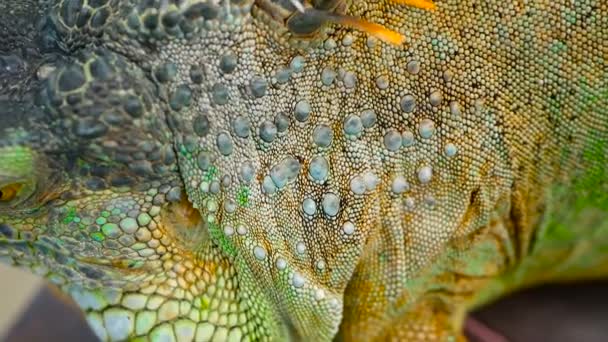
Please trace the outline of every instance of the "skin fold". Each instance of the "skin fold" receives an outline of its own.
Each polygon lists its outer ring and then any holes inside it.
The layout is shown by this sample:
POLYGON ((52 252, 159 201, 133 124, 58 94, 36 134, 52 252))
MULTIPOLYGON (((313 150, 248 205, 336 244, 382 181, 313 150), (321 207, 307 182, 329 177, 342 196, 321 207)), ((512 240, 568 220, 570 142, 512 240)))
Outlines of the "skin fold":
POLYGON ((76 301, 96 335, 103 341, 378 340, 427 341, 460 341, 467 311, 517 289, 541 283, 599 278, 608 275, 608 2, 599 0, 475 1, 311 1, 295 6, 290 1, 110 0, 17 0, 0 2, 0 260, 46 278, 76 301))

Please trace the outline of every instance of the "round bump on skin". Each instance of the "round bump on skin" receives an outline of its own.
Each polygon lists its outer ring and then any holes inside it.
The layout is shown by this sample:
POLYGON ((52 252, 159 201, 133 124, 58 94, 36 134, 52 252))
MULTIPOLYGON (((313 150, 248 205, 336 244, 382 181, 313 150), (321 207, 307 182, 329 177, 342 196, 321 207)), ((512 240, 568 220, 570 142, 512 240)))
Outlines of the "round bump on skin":
POLYGON ((259 246, 255 246, 253 250, 253 253, 256 259, 262 261, 266 259, 267 253, 265 249, 263 247, 259 246))
POLYGON ((98 58, 89 65, 89 69, 93 77, 99 80, 109 80, 114 72, 113 68, 110 66, 104 58, 98 58))
POLYGON ((316 181, 322 182, 326 180, 328 176, 329 172, 329 164, 326 158, 322 156, 314 156, 309 165, 309 175, 316 181))
POLYGON ((389 81, 387 76, 386 76, 383 75, 376 78, 376 85, 379 89, 384 90, 388 88, 389 86, 389 81))
POLYGON ((237 226, 237 233, 242 236, 247 234, 248 232, 248 231, 247 227, 242 224, 241 224, 237 226))
POLYGON ((361 119, 359 116, 351 114, 345 118, 343 123, 343 127, 345 134, 353 136, 359 136, 362 132, 363 128, 363 124, 361 119))
POLYGON ((298 241, 296 245, 296 252, 301 255, 305 254, 307 248, 306 247, 305 243, 302 241, 298 241))
POLYGON ((377 186, 380 182, 379 178, 374 172, 370 171, 366 171, 363 175, 363 180, 367 190, 369 191, 373 191, 377 186))
POLYGON ((342 227, 343 232, 347 235, 351 235, 354 234, 356 228, 354 224, 352 222, 348 221, 344 223, 342 227))
MULTIPOLYGON (((214 194, 218 194, 220 192, 221 188, 220 183, 217 181, 212 181, 210 185, 209 184, 209 189, 210 193, 214 194)), ((229 199, 228 201, 230 201, 229 199)))
POLYGON ((177 65, 174 63, 168 62, 161 65, 155 70, 154 74, 157 80, 162 83, 166 83, 174 79, 174 78, 177 74, 177 65))
POLYGON ((196 84, 202 84, 202 83, 204 80, 204 75, 202 70, 194 66, 193 65, 190 69, 189 73, 191 81, 196 84))
POLYGON ((239 176, 242 181, 246 183, 250 183, 252 180, 254 176, 256 171, 253 162, 249 161, 246 161, 241 164, 239 171, 239 176))
POLYGON ((277 269, 281 270, 285 270, 287 268, 287 264, 286 260, 280 257, 279 256, 276 260, 275 264, 277 268, 277 269))
POLYGON ((407 66, 407 71, 411 74, 415 75, 419 73, 420 71, 420 64, 418 61, 414 60, 408 62, 406 68, 407 66))
POLYGON ((350 71, 347 71, 344 76, 343 81, 344 85, 347 89, 351 89, 355 87, 357 83, 357 78, 356 74, 350 71))
POLYGON ((282 84, 287 83, 291 77, 292 71, 291 69, 283 66, 276 71, 274 78, 276 79, 277 83, 282 84))
POLYGON ((396 194, 400 194, 405 192, 409 190, 409 185, 405 177, 401 176, 398 176, 394 178, 391 186, 391 190, 396 194))
POLYGON ((217 147, 220 153, 225 156, 232 154, 233 150, 233 144, 231 136, 227 133, 226 132, 222 132, 217 135, 216 142, 217 147))
POLYGON ((237 58, 235 54, 231 51, 229 51, 222 55, 220 59, 219 67, 222 72, 227 74, 231 73, 236 69, 237 63, 237 58))
POLYGON ((451 143, 447 143, 444 148, 444 152, 447 157, 450 158, 456 155, 458 151, 457 146, 451 143))
POLYGON ((277 134, 278 131, 276 126, 272 121, 266 120, 260 124, 258 132, 259 135, 262 140, 268 143, 270 143, 276 138, 277 134))
POLYGON ((334 81, 337 76, 337 72, 336 72, 332 69, 328 67, 326 67, 322 70, 321 75, 321 82, 326 86, 330 86, 334 81))
POLYGON ((237 136, 241 138, 246 138, 250 135, 251 125, 249 118, 248 118, 244 116, 238 116, 232 123, 232 127, 235 134, 237 136))
POLYGON ((275 193, 277 190, 277 188, 273 181, 271 176, 268 175, 264 177, 262 184, 262 191, 266 194, 270 195, 275 193))
POLYGON ((400 108, 406 113, 411 113, 415 110, 416 106, 416 101, 413 95, 409 94, 403 97, 400 102, 400 108))
POLYGON ((368 109, 361 112, 361 122, 364 128, 370 128, 372 127, 376 124, 377 120, 377 116, 374 110, 368 109))
POLYGON ((429 166, 422 166, 418 171, 418 179, 421 183, 425 184, 430 182, 432 178, 432 168, 429 166))
POLYGON ((366 186, 365 182, 363 178, 359 176, 356 176, 351 179, 350 184, 350 189, 353 193, 357 195, 361 195, 364 194, 367 189, 366 186))
POLYGON ((401 146, 402 142, 401 135, 397 130, 393 129, 389 129, 385 134, 383 138, 383 142, 385 147, 390 151, 397 151, 401 146))
POLYGON ((59 90, 64 92, 71 91, 77 89, 83 85, 86 81, 84 71, 81 67, 77 65, 73 65, 68 68, 62 72, 59 78, 58 82, 59 90))
POLYGON ((215 104, 220 105, 225 105, 229 100, 229 91, 227 87, 227 86, 221 83, 218 83, 214 84, 211 90, 212 99, 215 104))
POLYGON ((200 137, 204 137, 209 133, 210 129, 210 123, 207 116, 205 115, 199 115, 194 118, 193 123, 193 129, 195 133, 196 134, 200 137))
MULTIPOLYGON (((125 102, 124 108, 127 113, 128 114, 135 118, 136 118, 140 117, 143 113, 144 109, 140 102, 138 98, 134 96, 130 96, 125 102)), ((188 103, 190 102, 186 102, 186 106, 188 103)))
POLYGON ((344 46, 348 46, 352 45, 354 41, 354 37, 350 34, 348 33, 343 37, 342 41, 342 45, 344 46))
POLYGON ((177 187, 173 187, 167 192, 166 197, 167 201, 174 203, 180 202, 182 198, 182 193, 181 188, 177 187))
POLYGON ((306 279, 300 274, 296 272, 295 271, 292 277, 292 285, 297 288, 301 288, 305 285, 306 281, 306 279))
POLYGON ((201 152, 197 157, 197 166, 198 166, 200 170, 204 171, 208 170, 211 165, 213 161, 211 156, 209 153, 205 152, 201 152))
POLYGON ((316 126, 313 132, 313 140, 316 145, 322 148, 326 148, 330 146, 333 140, 333 131, 329 126, 322 124, 316 126))
POLYGON ((120 227, 123 231, 124 232, 128 234, 132 234, 136 232, 139 227, 138 223, 137 222, 134 218, 128 217, 123 219, 122 219, 119 224, 120 227))
POLYGON ((279 133, 282 133, 286 131, 289 127, 290 121, 289 122, 289 117, 283 113, 280 113, 275 116, 274 121, 275 124, 279 133))
POLYGON ((316 265, 316 267, 319 271, 323 271, 326 267, 326 265, 325 261, 321 260, 319 260, 318 262, 317 260, 315 267, 316 265))
POLYGON ((324 43, 324 45, 323 45, 326 50, 332 50, 336 48, 337 46, 337 45, 336 41, 332 38, 328 38, 324 43))
POLYGON ((235 231, 233 227, 228 225, 224 227, 224 234, 229 237, 234 235, 235 231))
POLYGON ((443 80, 447 83, 451 82, 452 81, 454 77, 454 73, 450 70, 445 70, 442 75, 443 80))
POLYGON ((224 210, 228 213, 233 213, 236 211, 237 207, 237 205, 235 201, 231 199, 229 199, 224 202, 224 210))
POLYGON ((311 108, 309 102, 305 100, 300 100, 296 105, 294 111, 295 118, 300 122, 306 122, 309 117, 311 110, 311 108))
POLYGON ((316 204, 314 200, 310 198, 306 198, 302 203, 302 209, 307 215, 311 216, 315 215, 316 211, 316 204))
POLYGON ((279 163, 271 168, 270 173, 270 177, 276 188, 281 189, 286 186, 288 182, 288 178, 287 175, 288 171, 284 164, 283 163, 279 163))
POLYGON ((431 138, 434 135, 435 131, 435 125, 433 121, 429 119, 424 119, 420 122, 419 127, 419 133, 422 138, 427 139, 431 138))
POLYGON ((255 76, 250 82, 250 87, 252 95, 256 98, 258 98, 262 97, 266 95, 268 84, 267 80, 259 76, 255 76))
POLYGON ((415 140, 414 134, 410 131, 405 131, 401 134, 402 138, 402 146, 406 147, 411 146, 414 144, 415 140))
POLYGON ((170 105, 173 110, 178 111, 184 107, 187 107, 191 104, 192 94, 191 89, 187 85, 183 84, 178 86, 171 96, 169 102, 170 105))
POLYGON ((322 207, 325 214, 329 216, 336 216, 338 213, 340 209, 340 199, 336 194, 330 193, 328 193, 323 196, 322 203, 322 207))
POLYGON ((305 64, 305 60, 303 56, 295 56, 290 63, 290 66, 293 71, 293 72, 297 73, 301 72, 304 68, 305 64))
POLYGON ((441 92, 439 91, 432 91, 429 97, 430 104, 435 107, 439 106, 441 103, 443 99, 443 96, 441 92))

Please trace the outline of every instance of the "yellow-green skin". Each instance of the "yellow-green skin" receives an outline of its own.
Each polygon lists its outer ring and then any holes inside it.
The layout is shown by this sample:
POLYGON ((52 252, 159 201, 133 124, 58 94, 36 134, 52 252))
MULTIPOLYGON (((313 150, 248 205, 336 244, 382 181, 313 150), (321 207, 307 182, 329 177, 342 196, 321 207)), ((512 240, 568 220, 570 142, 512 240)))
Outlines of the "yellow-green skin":
MULTIPOLYGON (((519 288, 552 281, 584 280, 608 275, 608 2, 599 0, 510 2, 437 0, 434 12, 385 1, 314 2, 315 6, 380 24, 405 36, 405 44, 396 47, 355 29, 319 20, 297 22, 289 2, 253 1, 23 0, 0 2, 0 65, 6 66, 0 73, 0 190, 18 186, 17 196, 0 201, 0 260, 44 276, 75 299, 100 340, 183 341, 296 340, 459 340, 466 311, 519 288), (312 32, 303 37, 289 31, 305 29, 312 32)), ((318 19, 319 12, 305 12, 304 19, 318 19)))

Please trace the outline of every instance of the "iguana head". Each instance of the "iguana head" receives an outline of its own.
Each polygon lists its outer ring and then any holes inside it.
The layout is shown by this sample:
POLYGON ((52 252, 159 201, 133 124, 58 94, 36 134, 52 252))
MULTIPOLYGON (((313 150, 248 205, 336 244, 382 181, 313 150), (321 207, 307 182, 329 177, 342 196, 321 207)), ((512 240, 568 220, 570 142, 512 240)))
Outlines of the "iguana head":
MULTIPOLYGON (((236 100, 235 88, 245 86, 247 100, 263 97, 270 85, 265 72, 253 73, 246 47, 256 24, 267 29, 271 19, 254 19, 249 12, 253 2, 242 2, 227 12, 217 4, 194 1, 192 5, 145 1, 134 5, 90 1, 83 7, 94 12, 90 24, 96 26, 102 12, 109 16, 104 39, 118 49, 81 47, 90 37, 78 31, 72 17, 82 9, 63 2, 42 12, 23 10, 42 23, 31 44, 35 57, 17 53, 15 58, 26 67, 17 74, 0 74, 3 85, 18 80, 17 92, 7 91, 0 105, 0 259, 9 264, 28 268, 65 290, 86 313, 87 321, 102 340, 121 340, 147 336, 153 340, 174 337, 185 340, 264 339, 306 335, 332 337, 339 323, 341 294, 305 280, 326 268, 321 253, 340 255, 340 250, 303 251, 315 238, 302 231, 300 199, 282 202, 281 188, 294 181, 300 169, 306 182, 325 182, 328 164, 321 156, 310 172, 295 156, 273 152, 305 137, 288 132, 294 122, 289 113, 277 112, 263 121, 254 102, 236 100), (183 26, 193 25, 197 33, 184 45, 173 43, 171 37, 154 41, 154 35, 177 29, 169 23, 172 12, 183 26), (182 55, 188 48, 197 49, 201 58, 185 63, 182 55), (280 165, 270 176, 260 168, 275 162, 280 165), (246 116, 225 116, 227 112, 246 111, 246 116), (225 24, 235 35, 222 38, 225 24), (276 154, 272 161, 258 158, 265 153, 276 154), (157 49, 153 58, 142 58, 142 54, 157 49), (319 331, 310 330, 315 320, 320 320, 319 331), (132 31, 119 37, 110 37, 124 29, 132 31), (147 25, 157 19, 157 30, 147 25), (47 46, 40 46, 42 40, 52 40, 47 46)), ((303 56, 285 56, 284 73, 301 72, 303 56)), ((328 201, 334 226, 342 227, 343 220, 334 220, 340 202, 332 197, 328 201)), ((327 273, 325 282, 345 283, 348 271, 331 279, 327 273)), ((300 104, 297 110, 308 116, 306 104, 300 104)), ((353 233, 338 231, 344 238, 353 233)))

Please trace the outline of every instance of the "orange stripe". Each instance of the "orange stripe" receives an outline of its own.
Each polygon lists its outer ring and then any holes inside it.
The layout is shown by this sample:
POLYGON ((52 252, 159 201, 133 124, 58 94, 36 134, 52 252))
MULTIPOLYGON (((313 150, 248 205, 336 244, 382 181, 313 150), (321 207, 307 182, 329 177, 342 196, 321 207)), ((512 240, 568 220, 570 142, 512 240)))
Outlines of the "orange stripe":
POLYGON ((432 10, 436 9, 436 6, 432 1, 428 0, 390 0, 394 2, 405 5, 423 9, 432 10))
POLYGON ((395 31, 389 29, 381 25, 374 23, 369 22, 358 18, 346 16, 331 16, 330 19, 340 24, 354 28, 360 30, 369 34, 383 41, 396 45, 401 45, 405 41, 405 37, 399 33, 395 31))

